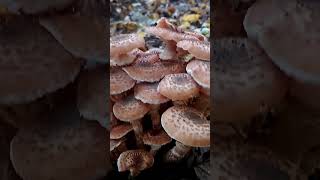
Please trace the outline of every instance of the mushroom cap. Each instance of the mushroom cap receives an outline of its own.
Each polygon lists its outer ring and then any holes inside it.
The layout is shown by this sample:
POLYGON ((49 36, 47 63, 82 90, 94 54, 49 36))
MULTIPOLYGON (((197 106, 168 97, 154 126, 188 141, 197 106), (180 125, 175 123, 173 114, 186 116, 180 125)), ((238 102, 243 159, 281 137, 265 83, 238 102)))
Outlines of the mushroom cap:
POLYGON ((155 82, 160 81, 161 78, 168 74, 183 72, 185 71, 185 66, 184 64, 180 62, 170 61, 162 61, 153 63, 138 62, 131 66, 123 67, 123 70, 132 78, 138 81, 147 82, 155 82))
POLYGON ((214 87, 213 93, 214 115, 216 121, 239 123, 247 123, 258 112, 261 105, 271 106, 275 106, 281 103, 287 91, 287 79, 271 61, 266 54, 252 42, 244 38, 225 38, 223 39, 215 40, 213 48, 215 52, 215 61, 213 61, 213 74, 212 79, 214 87))
POLYGON ((10 157, 14 168, 22 179, 60 180, 75 179, 83 180, 94 179, 98 179, 106 176, 108 168, 111 169, 110 165, 107 159, 106 152, 106 141, 108 137, 105 128, 101 127, 97 122, 81 120, 69 122, 57 122, 45 124, 39 124, 35 127, 20 129, 11 142, 11 148, 10 157))
POLYGON ((111 67, 110 72, 110 94, 113 95, 121 94, 122 93, 129 90, 134 87, 135 83, 135 80, 134 80, 125 72, 120 68, 116 67, 111 67))
POLYGON ((249 9, 244 22, 244 25, 249 37, 256 40, 276 65, 288 75, 296 79, 307 83, 320 84, 320 60, 319 62, 320 53, 319 49, 320 43, 320 25, 319 21, 320 15, 320 5, 314 1, 294 1, 290 0, 280 1, 273 0, 269 1, 265 0, 256 3, 249 9))
POLYGON ((108 90, 107 83, 108 74, 107 70, 109 67, 103 66, 91 69, 80 74, 78 86, 77 102, 78 108, 82 116, 83 116, 87 119, 94 120, 98 120, 102 126, 106 127, 107 123, 106 120, 109 116, 107 106, 108 101, 107 88, 108 90))
POLYGON ((121 34, 111 37, 110 38, 110 56, 113 57, 118 55, 127 53, 132 50, 136 48, 144 48, 145 44, 144 38, 143 38, 136 34, 121 34))
POLYGON ((195 147, 210 147, 210 122, 206 120, 203 114, 193 108, 185 106, 174 106, 169 108, 162 114, 161 119, 161 123, 163 128, 169 136, 185 145, 195 147))
POLYGON ((179 41, 188 39, 195 40, 201 40, 201 41, 206 39, 205 37, 199 34, 190 32, 186 32, 170 23, 169 22, 166 18, 160 18, 157 22, 157 26, 155 27, 148 27, 146 28, 146 32, 154 35, 159 37, 164 40, 172 40, 176 42, 180 42, 179 41))
POLYGON ((131 131, 133 130, 133 128, 131 124, 127 123, 122 123, 124 124, 119 124, 113 127, 112 128, 110 132, 110 139, 119 139, 123 137, 131 131))
POLYGON ((153 166, 154 160, 154 158, 152 154, 144 150, 129 150, 120 154, 120 155, 117 161, 118 171, 121 172, 133 169, 140 171, 144 170, 153 166))
POLYGON ((29 1, 31 0, 9 0, 11 1, 4 0, 0 0, 0 4, 6 7, 10 12, 18 14, 21 12, 28 14, 35 14, 42 13, 47 11, 56 9, 57 10, 61 10, 72 4, 75 0, 59 0, 51 1, 35 0, 29 1))
POLYGON ((87 60, 93 60, 101 62, 107 63, 106 39, 107 29, 103 20, 101 19, 87 16, 65 15, 57 15, 59 16, 41 17, 40 22, 42 26, 46 28, 64 47, 67 50, 72 54, 77 57, 83 58, 87 60))
POLYGON ((206 61, 196 60, 191 60, 187 65, 186 70, 188 74, 190 74, 197 83, 204 88, 209 88, 210 90, 210 62, 206 61))
POLYGON ((180 73, 176 74, 170 74, 165 76, 160 82, 158 88, 158 92, 164 96, 174 101, 181 100, 187 100, 194 97, 198 96, 199 92, 199 87, 189 74, 185 73, 180 73))
POLYGON ((172 140, 173 139, 169 136, 168 135, 162 128, 161 131, 160 131, 155 134, 151 131, 146 132, 143 136, 143 140, 144 144, 149 145, 164 145, 170 143, 172 140))
POLYGON ((210 43, 207 41, 189 40, 182 40, 177 43, 177 47, 181 48, 188 51, 191 54, 197 58, 203 60, 210 60, 210 43))
POLYGON ((145 104, 140 101, 136 99, 131 95, 128 96, 118 101, 114 104, 113 109, 114 114, 116 117, 118 119, 125 122, 128 122, 140 119, 147 113, 149 112, 150 108, 147 104, 145 104))
POLYGON ((161 104, 169 101, 169 99, 162 95, 157 91, 158 85, 160 83, 156 82, 158 83, 141 83, 137 84, 134 88, 134 94, 135 98, 143 102, 143 103, 154 104, 161 104))
POLYGON ((0 104, 20 104, 29 102, 41 97, 47 93, 53 92, 64 87, 75 79, 80 70, 81 62, 77 59, 73 58, 50 34, 38 24, 27 18, 19 16, 14 17, 7 20, 9 21, 0 23, 0 83, 0 104))
POLYGON ((138 49, 134 49, 132 50, 127 53, 122 54, 112 57, 110 57, 110 65, 113 66, 122 66, 127 65, 133 63, 136 58, 137 55, 141 53, 142 52, 138 52, 142 50, 138 49))

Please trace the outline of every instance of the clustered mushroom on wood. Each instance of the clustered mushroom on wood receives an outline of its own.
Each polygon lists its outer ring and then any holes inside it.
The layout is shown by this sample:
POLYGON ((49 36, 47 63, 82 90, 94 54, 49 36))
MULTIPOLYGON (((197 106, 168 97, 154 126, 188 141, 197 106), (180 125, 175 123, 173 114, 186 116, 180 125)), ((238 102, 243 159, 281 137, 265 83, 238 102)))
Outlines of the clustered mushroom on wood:
POLYGON ((177 28, 165 18, 161 18, 154 27, 147 27, 145 31, 159 38, 166 44, 164 48, 157 47, 145 48, 145 39, 137 34, 123 34, 110 37, 110 88, 111 110, 110 145, 110 149, 113 160, 117 160, 117 165, 120 172, 129 170, 132 176, 136 176, 143 170, 152 167, 154 162, 154 157, 162 146, 168 145, 173 139, 177 142, 174 147, 165 153, 162 158, 164 162, 178 162, 187 156, 192 147, 210 147, 210 116, 209 109, 210 81, 210 44, 204 36, 177 28), (129 136, 132 130, 135 136, 129 136))

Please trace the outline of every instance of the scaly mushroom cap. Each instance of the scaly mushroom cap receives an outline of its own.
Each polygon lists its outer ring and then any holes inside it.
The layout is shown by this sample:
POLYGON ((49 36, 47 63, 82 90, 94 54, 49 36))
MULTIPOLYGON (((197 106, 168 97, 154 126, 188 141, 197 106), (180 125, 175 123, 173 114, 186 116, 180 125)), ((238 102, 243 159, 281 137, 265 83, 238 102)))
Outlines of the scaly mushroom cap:
POLYGON ((266 54, 252 42, 242 38, 229 38, 216 40, 215 39, 213 48, 216 53, 215 56, 216 59, 213 63, 213 70, 214 74, 212 79, 214 87, 213 94, 214 102, 214 114, 215 120, 219 121, 239 123, 246 123, 258 112, 261 105, 272 106, 278 105, 283 99, 287 90, 287 80, 283 74, 274 66, 266 54))
POLYGON ((123 67, 123 70, 132 78, 138 81, 147 82, 155 82, 160 81, 161 78, 168 74, 183 72, 185 70, 185 66, 183 63, 171 61, 162 61, 153 63, 138 62, 133 65, 127 67, 123 67))
POLYGON ((187 100, 194 97, 198 96, 199 92, 199 87, 189 74, 185 73, 181 73, 177 74, 170 74, 165 76, 160 82, 158 88, 158 92, 164 96, 174 101, 181 100, 187 100))
POLYGON ((79 60, 75 59, 44 29, 37 23, 27 18, 19 16, 15 16, 15 17, 8 19, 8 21, 0 23, 0 83, 0 104, 20 104, 32 101, 44 95, 44 94, 52 92, 64 87, 69 83, 73 81, 79 72, 81 63, 79 60))
POLYGON ((86 119, 95 120, 99 121, 102 126, 107 127, 106 119, 108 118, 108 111, 107 107, 108 97, 106 93, 107 89, 108 89, 107 84, 108 72, 107 71, 108 67, 103 66, 93 69, 89 70, 80 74, 78 86, 77 102, 78 108, 80 112, 86 119))
POLYGON ((210 90, 210 62, 198 60, 193 60, 187 64, 186 70, 188 74, 190 74, 197 83, 204 88, 209 88, 210 90))
POLYGON ((150 109, 149 106, 134 98, 134 97, 130 95, 115 103, 113 107, 113 111, 116 118, 122 121, 127 122, 133 121, 139 119, 141 119, 145 114, 149 112, 150 109))
POLYGON ((168 135, 162 128, 161 131, 157 132, 157 134, 155 134, 151 131, 146 132, 143 136, 143 142, 147 145, 164 145, 170 143, 172 140, 173 139, 169 136, 168 135))
POLYGON ((320 85, 320 60, 319 62, 320 53, 319 49, 320 45, 320 25, 319 21, 320 17, 320 5, 314 1, 297 1, 287 0, 283 1, 269 0, 264 0, 257 2, 249 9, 244 22, 244 26, 248 34, 248 37, 257 41, 276 65, 290 76, 303 82, 320 85))
POLYGON ((177 43, 177 47, 181 48, 188 51, 191 54, 197 58, 202 60, 206 60, 209 61, 210 59, 210 43, 207 41, 189 40, 182 40, 177 43))
POLYGON ((143 38, 136 34, 120 34, 122 35, 118 35, 111 37, 110 38, 110 55, 111 57, 115 57, 121 54, 125 54, 132 50, 136 48, 143 48, 145 47, 145 43, 144 38, 143 38))
POLYGON ((168 109, 162 114, 161 119, 161 123, 164 129, 169 136, 185 145, 195 147, 210 147, 210 122, 206 120, 203 114, 193 108, 185 106, 173 106, 168 109))
POLYGON ((110 57, 110 65, 113 66, 122 66, 127 65, 133 63, 136 58, 137 55, 142 53, 140 51, 140 49, 134 49, 129 52, 124 54, 122 54, 112 57, 110 57))
POLYGON ((121 94, 122 93, 129 90, 134 87, 135 83, 135 81, 125 72, 120 68, 116 67, 112 67, 110 70, 110 94, 113 95, 121 94))
POLYGON ((160 83, 138 83, 134 88, 134 95, 136 99, 140 100, 144 103, 151 104, 161 104, 169 101, 169 99, 162 95, 157 91, 158 85, 160 83))
POLYGON ((132 170, 140 172, 140 171, 144 170, 153 166, 154 160, 153 155, 150 153, 146 151, 142 150, 129 150, 120 154, 120 155, 117 161, 118 171, 121 172, 129 170, 132 171, 132 170))
POLYGON ((107 30, 104 23, 102 19, 96 18, 83 16, 69 15, 58 15, 60 16, 41 17, 40 20, 41 25, 47 29, 70 53, 77 57, 83 58, 87 60, 92 60, 107 63, 106 38, 107 30))
POLYGON ((119 139, 123 137, 131 131, 133 130, 133 129, 132 125, 127 123, 122 123, 124 124, 120 124, 113 127, 112 128, 110 132, 110 139, 119 139))
POLYGON ((32 14, 43 13, 47 11, 56 9, 57 10, 61 10, 72 4, 75 0, 57 0, 53 1, 33 0, 9 0, 11 1, 4 0, 0 0, 0 4, 8 8, 9 11, 17 14, 21 14, 19 13, 22 12, 28 14, 32 14))

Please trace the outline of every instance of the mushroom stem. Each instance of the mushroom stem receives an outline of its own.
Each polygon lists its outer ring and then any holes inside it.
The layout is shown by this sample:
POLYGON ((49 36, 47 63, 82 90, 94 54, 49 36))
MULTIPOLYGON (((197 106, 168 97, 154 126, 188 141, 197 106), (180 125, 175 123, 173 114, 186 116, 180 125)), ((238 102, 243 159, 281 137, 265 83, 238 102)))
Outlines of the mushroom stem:
POLYGON ((152 125, 154 130, 160 130, 161 126, 161 122, 159 113, 160 105, 152 105, 151 107, 150 116, 151 114, 152 125))
POLYGON ((188 146, 185 145, 177 141, 176 140, 176 145, 165 154, 164 161, 167 162, 177 162, 181 160, 191 151, 192 147, 188 146))
POLYGON ((171 59, 175 59, 177 58, 176 55, 177 54, 176 49, 176 42, 171 40, 164 40, 165 45, 164 50, 160 55, 159 54, 160 59, 167 60, 171 59))
POLYGON ((150 153, 154 156, 155 156, 158 151, 161 147, 162 146, 156 145, 151 145, 150 153))
POLYGON ((188 100, 183 101, 181 100, 176 100, 178 101, 173 101, 173 105, 178 106, 184 106, 189 104, 188 100))
POLYGON ((141 148, 145 147, 144 146, 143 140, 142 137, 143 131, 143 127, 141 121, 141 119, 137 119, 139 120, 131 121, 131 122, 136 138, 136 142, 138 147, 141 148))

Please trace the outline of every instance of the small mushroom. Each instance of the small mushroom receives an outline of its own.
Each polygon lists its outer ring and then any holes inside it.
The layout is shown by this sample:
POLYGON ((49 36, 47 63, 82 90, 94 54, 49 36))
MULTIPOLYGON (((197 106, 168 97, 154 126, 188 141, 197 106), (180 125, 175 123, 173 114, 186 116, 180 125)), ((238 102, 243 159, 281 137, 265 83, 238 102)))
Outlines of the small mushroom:
POLYGON ((146 151, 142 150, 129 150, 120 154, 119 159, 118 157, 117 163, 118 171, 121 172, 129 170, 130 171, 130 175, 134 177, 138 175, 141 171, 149 168, 153 166, 154 160, 153 155, 150 153, 146 151))
POLYGON ((156 132, 152 131, 150 131, 146 132, 143 136, 143 140, 146 145, 150 145, 151 147, 151 151, 150 149, 151 154, 155 155, 160 148, 165 145, 171 142, 172 140, 172 139, 162 128, 161 130, 156 132))
POLYGON ((169 99, 162 95, 157 91, 157 88, 159 83, 138 83, 134 88, 134 94, 135 98, 141 101, 150 105, 150 113, 152 121, 153 127, 153 129, 157 130, 161 128, 160 116, 159 114, 160 104, 164 103, 169 101, 169 99))
POLYGON ((210 122, 206 120, 203 114, 193 108, 185 106, 173 106, 168 109, 162 114, 161 119, 161 123, 163 128, 169 136, 176 140, 176 146, 169 150, 165 156, 165 161, 170 162, 174 162, 183 159, 186 155, 190 151, 192 147, 210 147, 210 122))
POLYGON ((113 109, 114 114, 120 121, 129 122, 131 123, 136 136, 137 146, 139 147, 143 147, 142 134, 143 136, 143 128, 141 120, 144 116, 145 114, 149 112, 150 109, 149 106, 136 99, 131 95, 130 95, 119 101, 114 104, 113 109))
POLYGON ((206 41, 190 40, 182 40, 177 43, 177 47, 181 48, 188 51, 190 53, 197 58, 202 60, 206 60, 209 61, 210 59, 210 43, 206 41))
POLYGON ((136 34, 120 34, 122 35, 117 35, 110 38, 110 56, 112 59, 116 59, 118 57, 123 54, 126 54, 131 51, 137 48, 144 48, 145 46, 145 42, 143 38, 136 34))
POLYGON ((177 47, 176 45, 179 41, 187 39, 198 40, 196 41, 204 40, 205 37, 197 34, 195 33, 189 33, 185 32, 181 29, 175 27, 175 26, 168 22, 169 21, 165 18, 160 18, 162 19, 158 20, 157 25, 156 27, 150 27, 146 28, 146 32, 155 35, 159 37, 163 40, 165 44, 165 48, 163 52, 160 54, 160 58, 165 60, 176 59, 177 59, 177 47))
POLYGON ((185 64, 174 61, 159 61, 161 62, 150 63, 142 62, 138 62, 133 65, 125 67, 123 67, 123 69, 129 76, 135 80, 143 82, 156 82, 161 80, 165 75, 175 73, 183 72, 185 69, 185 64))
POLYGON ((107 63, 107 51, 105 50, 106 46, 106 39, 107 29, 104 23, 103 19, 86 16, 66 15, 57 15, 59 16, 41 17, 40 22, 42 26, 48 30, 70 53, 77 57, 86 59, 87 60, 92 60, 107 63))
POLYGON ((135 84, 135 80, 134 80, 125 72, 120 68, 118 67, 112 67, 110 71, 110 95, 118 95, 127 91, 134 87, 135 84))
POLYGON ((123 137, 127 134, 133 130, 133 128, 131 124, 127 123, 121 123, 123 124, 119 124, 113 127, 112 128, 110 132, 110 138, 111 140, 118 139, 122 138, 123 137))
POLYGON ((165 76, 160 82, 158 88, 158 92, 162 95, 170 99, 176 103, 183 104, 187 103, 188 100, 192 98, 197 97, 199 94, 199 87, 189 74, 185 73, 181 73, 177 74, 170 74, 165 76))
POLYGON ((192 60, 192 61, 188 63, 186 69, 187 73, 191 75, 193 78, 201 87, 210 89, 210 62, 198 60, 192 60))

